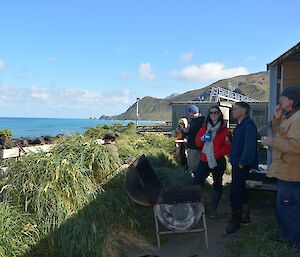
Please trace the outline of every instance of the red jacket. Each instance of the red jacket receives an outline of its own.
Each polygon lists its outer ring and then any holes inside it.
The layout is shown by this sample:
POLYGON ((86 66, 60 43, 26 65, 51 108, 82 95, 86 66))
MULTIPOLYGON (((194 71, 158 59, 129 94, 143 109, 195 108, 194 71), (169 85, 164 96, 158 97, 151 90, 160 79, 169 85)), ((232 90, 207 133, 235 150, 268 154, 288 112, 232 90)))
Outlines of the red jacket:
MULTIPOLYGON (((225 124, 224 124, 219 128, 213 141, 215 159, 217 160, 224 156, 229 154, 231 149, 231 144, 229 140, 230 132, 228 128, 227 128, 225 124)), ((195 144, 201 149, 203 148, 205 142, 201 142, 201 137, 205 134, 207 129, 206 124, 204 124, 199 131, 197 135, 195 140, 195 144)), ((207 159, 206 154, 202 152, 201 157, 201 161, 207 162, 207 159)))

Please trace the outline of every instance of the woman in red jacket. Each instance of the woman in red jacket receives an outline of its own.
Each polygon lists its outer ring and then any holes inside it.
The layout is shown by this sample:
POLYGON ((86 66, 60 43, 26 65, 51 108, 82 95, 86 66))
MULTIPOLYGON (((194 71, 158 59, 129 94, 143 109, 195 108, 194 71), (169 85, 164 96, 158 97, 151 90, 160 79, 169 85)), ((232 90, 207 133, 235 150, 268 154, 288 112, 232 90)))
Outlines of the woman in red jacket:
POLYGON ((226 169, 226 162, 225 155, 228 155, 230 152, 231 145, 229 140, 230 132, 226 126, 222 113, 219 106, 214 106, 209 109, 207 117, 206 122, 199 131, 196 137, 195 143, 202 151, 199 165, 196 173, 194 179, 195 184, 199 184, 203 187, 205 181, 211 171, 213 178, 213 186, 214 190, 213 192, 212 199, 211 218, 216 218, 217 212, 217 208, 223 191, 222 180, 223 175, 226 169))

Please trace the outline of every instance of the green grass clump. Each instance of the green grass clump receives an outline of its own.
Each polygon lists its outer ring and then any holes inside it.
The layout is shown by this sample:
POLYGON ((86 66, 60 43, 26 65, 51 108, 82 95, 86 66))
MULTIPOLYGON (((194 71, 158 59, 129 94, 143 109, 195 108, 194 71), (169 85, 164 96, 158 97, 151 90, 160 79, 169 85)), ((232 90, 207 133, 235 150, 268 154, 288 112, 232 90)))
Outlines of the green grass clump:
MULTIPOLYGON (((104 134, 110 132, 117 132, 112 126, 103 126, 88 130, 84 136, 77 135, 70 137, 65 137, 58 140, 55 147, 48 153, 29 154, 9 164, 8 175, 5 181, 6 187, 4 197, 4 202, 10 202, 14 208, 20 208, 26 217, 32 217, 32 224, 36 224, 35 230, 39 240, 38 244, 22 256, 75 257, 93 256, 106 257, 113 257, 120 256, 122 249, 131 247, 145 249, 149 246, 139 234, 143 231, 151 242, 155 241, 154 223, 152 209, 136 205, 128 197, 124 189, 124 179, 125 171, 121 164, 130 163, 142 154, 146 154, 164 185, 176 185, 189 183, 189 179, 176 164, 173 154, 174 142, 162 134, 149 134, 141 135, 136 133, 135 125, 130 125, 124 133, 120 133, 117 142, 119 149, 120 159, 113 158, 109 151, 102 145, 97 144, 97 139, 103 138, 104 134)), ((24 244, 24 252, 33 244, 24 244)), ((16 219, 18 226, 23 227, 22 222, 16 219)), ((8 227, 4 228, 3 234, 7 233, 8 227)), ((13 212, 12 217, 18 217, 13 212)), ((7 241, 3 246, 8 247, 7 241)), ((5 253, 1 256, 9 256, 5 253)))
POLYGON ((53 150, 49 153, 30 154, 21 158, 9 167, 9 173, 8 182, 11 188, 7 196, 13 202, 17 205, 23 206, 24 211, 34 215, 41 231, 44 235, 56 228, 92 200, 97 189, 97 183, 108 174, 117 169, 119 162, 112 158, 106 148, 98 145, 92 141, 88 141, 84 138, 80 136, 62 139, 53 150))
POLYGON ((84 137, 92 139, 102 139, 106 133, 117 132, 118 124, 117 126, 105 125, 98 125, 95 127, 89 128, 85 131, 84 136, 84 137))
POLYGON ((38 232, 37 227, 32 218, 21 211, 17 207, 11 206, 5 202, 0 202, 0 257, 12 257, 19 256, 24 253, 37 242, 38 236, 38 232))

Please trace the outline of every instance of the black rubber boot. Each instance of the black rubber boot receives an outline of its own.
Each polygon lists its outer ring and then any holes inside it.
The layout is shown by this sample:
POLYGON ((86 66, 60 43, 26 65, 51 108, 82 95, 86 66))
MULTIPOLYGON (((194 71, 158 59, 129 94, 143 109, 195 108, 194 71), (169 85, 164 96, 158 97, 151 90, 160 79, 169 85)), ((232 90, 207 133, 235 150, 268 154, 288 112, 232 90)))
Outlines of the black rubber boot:
POLYGON ((231 235, 233 234, 241 228, 241 227, 240 223, 242 214, 242 210, 241 209, 239 210, 232 211, 231 218, 230 222, 228 224, 223 233, 223 235, 231 235))
POLYGON ((241 219, 240 223, 243 225, 247 225, 251 224, 250 213, 250 207, 248 203, 247 204, 243 204, 242 216, 241 219))
POLYGON ((267 234, 267 238, 271 241, 275 241, 284 243, 288 243, 288 240, 285 239, 280 236, 280 234, 277 230, 275 231, 269 231, 267 234))
POLYGON ((214 190, 212 197, 211 209, 211 213, 210 218, 215 219, 217 218, 217 211, 218 207, 221 197, 222 193, 214 190))

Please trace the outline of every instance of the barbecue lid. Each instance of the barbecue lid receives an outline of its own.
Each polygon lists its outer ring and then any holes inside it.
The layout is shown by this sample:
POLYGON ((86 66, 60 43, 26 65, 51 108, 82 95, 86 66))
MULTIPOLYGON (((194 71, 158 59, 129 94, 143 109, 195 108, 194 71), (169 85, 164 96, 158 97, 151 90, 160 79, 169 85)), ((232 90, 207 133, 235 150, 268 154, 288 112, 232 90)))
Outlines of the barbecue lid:
POLYGON ((132 163, 129 167, 125 177, 125 188, 130 198, 135 202, 141 205, 146 206, 152 206, 156 204, 157 200, 162 189, 162 186, 151 165, 147 158, 143 155, 132 163))

